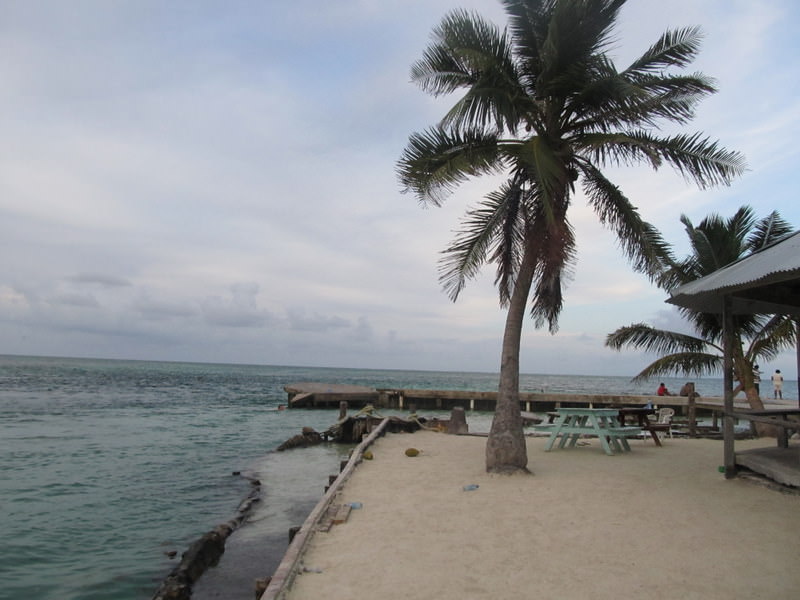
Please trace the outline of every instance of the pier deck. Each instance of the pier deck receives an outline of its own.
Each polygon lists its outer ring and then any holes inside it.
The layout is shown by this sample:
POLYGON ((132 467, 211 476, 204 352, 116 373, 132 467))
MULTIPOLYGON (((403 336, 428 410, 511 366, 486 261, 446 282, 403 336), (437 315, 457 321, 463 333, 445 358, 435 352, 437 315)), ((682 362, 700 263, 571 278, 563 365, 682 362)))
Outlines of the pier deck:
MULTIPOLYGON (((362 386, 318 383, 296 383, 284 386, 288 396, 289 408, 338 408, 341 402, 347 402, 349 407, 358 409, 370 403, 377 408, 406 410, 410 407, 421 410, 450 410, 457 406, 469 411, 494 411, 497 397, 497 391, 407 389, 381 389, 362 386)), ((520 392, 521 410, 528 412, 546 412, 562 407, 644 406, 649 403, 663 407, 672 407, 683 413, 690 403, 687 397, 646 395, 642 396, 603 394, 564 394, 537 392, 520 392)), ((696 408, 704 411, 721 412, 723 407, 722 398, 703 397, 695 400, 696 408)), ((736 408, 748 409, 747 402, 736 402, 736 408)))

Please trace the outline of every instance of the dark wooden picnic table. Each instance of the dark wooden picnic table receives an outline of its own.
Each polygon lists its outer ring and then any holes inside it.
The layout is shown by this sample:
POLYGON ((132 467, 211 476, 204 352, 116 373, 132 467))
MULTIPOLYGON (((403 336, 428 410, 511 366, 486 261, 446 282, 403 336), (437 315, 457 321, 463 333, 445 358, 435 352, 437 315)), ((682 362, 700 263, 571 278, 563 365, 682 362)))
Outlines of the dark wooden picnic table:
POLYGON ((631 407, 618 408, 618 419, 620 424, 624 426, 628 417, 636 417, 638 426, 649 433, 657 446, 662 446, 661 442, 657 434, 658 431, 669 431, 670 424, 666 423, 657 423, 650 421, 649 416, 656 413, 655 409, 644 407, 641 408, 631 407))

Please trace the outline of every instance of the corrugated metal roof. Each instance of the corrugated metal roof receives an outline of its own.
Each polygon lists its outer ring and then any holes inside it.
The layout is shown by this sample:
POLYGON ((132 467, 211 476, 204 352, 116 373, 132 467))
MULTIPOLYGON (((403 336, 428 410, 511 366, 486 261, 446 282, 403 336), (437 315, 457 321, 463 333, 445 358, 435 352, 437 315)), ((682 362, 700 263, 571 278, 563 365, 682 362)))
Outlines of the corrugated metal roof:
POLYGON ((736 313, 791 314, 800 316, 800 230, 764 249, 695 281, 684 285, 674 290, 666 302, 703 312, 722 313, 723 297, 730 297, 732 311, 736 313))

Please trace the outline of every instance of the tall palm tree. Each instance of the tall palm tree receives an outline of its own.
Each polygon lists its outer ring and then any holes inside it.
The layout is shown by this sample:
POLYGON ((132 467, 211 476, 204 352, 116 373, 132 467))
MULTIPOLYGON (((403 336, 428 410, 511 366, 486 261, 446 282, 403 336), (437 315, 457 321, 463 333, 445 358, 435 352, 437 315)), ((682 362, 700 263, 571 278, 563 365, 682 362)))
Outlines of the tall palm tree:
MULTIPOLYGON (((743 206, 727 220, 716 214, 709 215, 696 226, 684 214, 681 218, 690 242, 691 253, 681 261, 671 260, 666 269, 657 279, 658 285, 668 292, 680 285, 696 280, 761 249, 793 231, 792 226, 775 211, 761 219, 757 219, 752 208, 743 206)), ((618 351, 625 347, 657 353, 663 355, 643 369, 635 378, 640 380, 672 373, 691 375, 713 374, 722 371, 722 323, 719 315, 697 312, 681 307, 680 312, 697 334, 693 335, 658 329, 642 323, 621 327, 607 336, 606 345, 618 351)), ((796 330, 794 319, 786 316, 734 315, 733 320, 733 360, 734 376, 745 393, 752 409, 763 409, 763 404, 756 390, 753 379, 753 367, 760 360, 772 360, 783 350, 795 346, 796 330)))
POLYGON ((453 301, 487 261, 495 264, 501 305, 507 310, 501 360, 498 399, 486 449, 486 470, 497 472, 527 471, 527 456, 519 405, 519 356, 522 327, 528 302, 535 327, 547 326, 555 334, 563 302, 563 285, 575 262, 576 242, 568 214, 578 183, 599 220, 616 234, 622 249, 635 269, 653 277, 664 269, 666 245, 619 188, 603 175, 602 166, 645 162, 656 169, 666 162, 702 188, 727 183, 744 169, 744 159, 698 133, 664 136, 657 131, 664 122, 684 124, 692 119, 697 102, 715 91, 712 80, 701 74, 671 74, 670 69, 688 66, 699 50, 701 31, 693 27, 667 32, 626 69, 619 71, 606 53, 623 0, 502 0, 509 22, 503 30, 476 14, 462 9, 449 13, 433 31, 433 41, 411 71, 412 80, 434 97, 465 90, 438 125, 412 135, 398 163, 398 174, 405 191, 413 192, 422 204, 440 205, 448 194, 470 177, 501 173, 504 182, 466 215, 462 228, 441 259, 440 279, 453 301))

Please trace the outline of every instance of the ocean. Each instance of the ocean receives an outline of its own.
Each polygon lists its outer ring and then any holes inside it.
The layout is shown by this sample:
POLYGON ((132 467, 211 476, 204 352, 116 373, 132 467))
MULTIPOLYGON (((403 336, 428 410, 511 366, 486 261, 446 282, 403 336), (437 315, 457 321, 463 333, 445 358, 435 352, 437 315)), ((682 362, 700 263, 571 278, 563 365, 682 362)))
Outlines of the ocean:
MULTIPOLYGON (((231 519, 252 488, 249 477, 261 481, 261 500, 247 522, 231 536, 219 567, 208 572, 196 587, 196 598, 252 598, 252 579, 271 574, 286 550, 289 527, 300 525, 322 495, 329 475, 336 474, 350 447, 332 444, 275 453, 277 445, 309 426, 322 432, 336 421, 336 410, 276 410, 287 401, 284 385, 309 381, 389 388, 496 390, 498 374, 180 363, 0 356, 0 533, 0 599, 116 600, 149 598, 191 543, 216 526, 231 519)), ((652 394, 657 383, 634 384, 626 377, 521 375, 522 391, 652 394)), ((721 396, 722 381, 696 378, 697 391, 706 396, 721 396)), ((469 413, 468 420, 472 431, 488 431, 491 413, 469 413)), ((684 379, 665 379, 668 387, 677 391, 684 379)), ((784 385, 791 395, 793 381, 784 385)))

